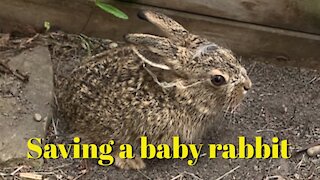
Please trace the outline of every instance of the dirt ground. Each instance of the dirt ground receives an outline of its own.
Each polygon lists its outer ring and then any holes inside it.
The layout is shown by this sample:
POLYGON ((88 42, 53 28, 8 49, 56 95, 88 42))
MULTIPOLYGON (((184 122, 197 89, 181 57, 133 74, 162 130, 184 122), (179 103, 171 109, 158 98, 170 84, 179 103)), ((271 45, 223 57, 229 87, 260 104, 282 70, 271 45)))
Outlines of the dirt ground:
MULTIPOLYGON (((3 179, 18 179, 19 172, 30 172, 40 174, 51 179, 237 179, 241 180, 246 179, 305 179, 316 180, 320 179, 320 156, 310 157, 303 151, 299 153, 293 153, 320 141, 320 71, 293 67, 281 67, 260 62, 253 59, 244 59, 243 62, 248 70, 254 87, 249 93, 238 111, 232 114, 227 114, 225 118, 216 122, 216 124, 206 136, 203 141, 204 144, 217 144, 238 143, 238 136, 246 136, 247 142, 252 143, 255 136, 262 136, 265 143, 271 144, 271 137, 278 137, 282 140, 287 139, 290 144, 290 151, 293 156, 289 159, 241 159, 227 160, 220 157, 213 159, 209 159, 205 149, 197 165, 193 167, 187 166, 187 160, 148 160, 146 169, 139 171, 128 171, 120 170, 114 167, 99 167, 94 159, 88 162, 90 171, 86 170, 84 161, 71 159, 45 160, 43 167, 39 169, 24 167, 14 176, 4 176, 14 171, 17 167, 7 167, 0 170, 3 179)), ((77 35, 70 35, 62 33, 52 33, 39 36, 29 42, 22 48, 12 42, 8 48, 1 48, 2 52, 12 52, 16 49, 16 53, 1 53, 7 56, 13 56, 38 44, 48 45, 54 67, 55 79, 66 75, 84 59, 108 48, 112 48, 117 45, 108 40, 95 39, 77 35)), ((47 142, 64 142, 63 137, 55 137, 54 132, 55 128, 51 125, 48 130, 47 142)), ((8 74, 8 81, 22 83, 13 75, 8 74)), ((53 119, 53 124, 58 125, 58 119, 53 119)), ((0 96, 4 96, 3 91, 0 96)))

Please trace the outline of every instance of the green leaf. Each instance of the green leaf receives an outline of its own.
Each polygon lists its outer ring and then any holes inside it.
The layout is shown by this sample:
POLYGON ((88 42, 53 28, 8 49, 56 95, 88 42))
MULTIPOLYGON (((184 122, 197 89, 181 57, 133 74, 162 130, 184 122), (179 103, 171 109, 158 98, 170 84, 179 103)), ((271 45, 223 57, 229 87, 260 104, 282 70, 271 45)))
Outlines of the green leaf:
POLYGON ((44 28, 47 30, 45 31, 49 31, 51 26, 49 21, 44 21, 44 28))
POLYGON ((97 6, 102 9, 102 10, 111 14, 119 18, 127 20, 128 18, 128 17, 125 13, 113 6, 99 1, 100 0, 96 0, 95 2, 96 6, 97 6))

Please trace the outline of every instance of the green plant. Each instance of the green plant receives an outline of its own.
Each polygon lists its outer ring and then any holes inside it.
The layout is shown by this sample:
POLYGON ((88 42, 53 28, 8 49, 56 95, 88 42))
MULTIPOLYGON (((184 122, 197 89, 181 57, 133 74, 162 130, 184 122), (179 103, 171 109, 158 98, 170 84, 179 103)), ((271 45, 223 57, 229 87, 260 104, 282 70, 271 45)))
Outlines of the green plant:
POLYGON ((44 21, 44 27, 46 31, 49 31, 51 27, 50 22, 48 21, 44 21))
POLYGON ((102 9, 102 10, 115 16, 119 18, 127 20, 128 18, 128 16, 123 12, 117 8, 109 4, 107 4, 103 2, 100 1, 102 0, 95 0, 95 5, 102 9))

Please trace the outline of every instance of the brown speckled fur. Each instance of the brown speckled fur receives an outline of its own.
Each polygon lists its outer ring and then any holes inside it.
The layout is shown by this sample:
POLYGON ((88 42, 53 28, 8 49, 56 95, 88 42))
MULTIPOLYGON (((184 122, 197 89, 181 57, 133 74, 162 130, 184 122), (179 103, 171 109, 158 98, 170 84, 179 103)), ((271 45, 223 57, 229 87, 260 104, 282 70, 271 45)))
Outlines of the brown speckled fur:
MULTIPOLYGON (((184 143, 198 142, 206 129, 216 123, 215 118, 224 111, 239 104, 244 95, 244 85, 249 90, 251 83, 244 69, 230 51, 190 33, 173 20, 159 13, 148 11, 140 12, 140 17, 154 24, 167 33, 168 38, 142 34, 130 34, 126 36, 126 41, 131 43, 127 46, 109 50, 107 55, 90 61, 74 70, 70 77, 58 83, 58 89, 56 93, 61 115, 71 130, 89 139, 91 143, 105 143, 113 138, 118 144, 129 143, 138 148, 140 141, 140 136, 145 135, 150 143, 156 144, 163 143, 171 144, 172 136, 178 135, 184 143), (225 85, 214 86, 210 80, 215 70, 219 70, 228 79, 225 85), (132 50, 134 46, 140 53, 150 61, 170 67, 170 70, 164 70, 146 63, 132 50), (156 77, 159 82, 175 82, 177 86, 169 87, 163 87, 158 84, 150 72, 156 77), (212 44, 213 49, 202 52, 198 56, 194 56, 204 45, 212 44), (182 87, 192 85, 191 87, 182 87)), ((142 169, 145 165, 124 165, 120 163, 115 163, 122 168, 142 169)))

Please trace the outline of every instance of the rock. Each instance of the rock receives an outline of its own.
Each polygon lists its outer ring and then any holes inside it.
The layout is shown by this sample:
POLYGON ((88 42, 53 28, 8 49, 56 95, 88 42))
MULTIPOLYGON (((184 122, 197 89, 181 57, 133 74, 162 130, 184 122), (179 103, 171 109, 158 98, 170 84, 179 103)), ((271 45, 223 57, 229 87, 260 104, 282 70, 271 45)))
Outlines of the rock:
POLYGON ((315 146, 311 147, 307 150, 307 154, 312 157, 315 156, 320 155, 320 145, 315 146))
POLYGON ((42 119, 42 118, 41 114, 37 113, 35 113, 34 116, 34 120, 38 121, 39 123, 42 119))
MULTIPOLYGON (((0 138, 0 166, 15 166, 18 164, 23 164, 38 167, 40 166, 43 160, 27 159, 27 154, 29 150, 27 146, 27 141, 31 138, 44 138, 45 132, 43 120, 41 124, 33 119, 40 119, 36 113, 44 117, 50 117, 52 112, 50 104, 51 102, 53 87, 53 76, 50 53, 47 47, 37 46, 30 50, 27 50, 16 56, 10 59, 9 66, 14 70, 16 69, 29 75, 29 82, 23 84, 19 97, 12 97, 6 98, 0 95, 0 138)), ((9 80, 2 76, 0 76, 0 81, 20 81, 16 79, 9 80)))
POLYGON ((118 47, 118 44, 114 42, 113 42, 109 44, 109 48, 112 48, 110 49, 118 47))
POLYGON ((10 38, 10 34, 0 34, 0 47, 5 47, 7 45, 10 38))

